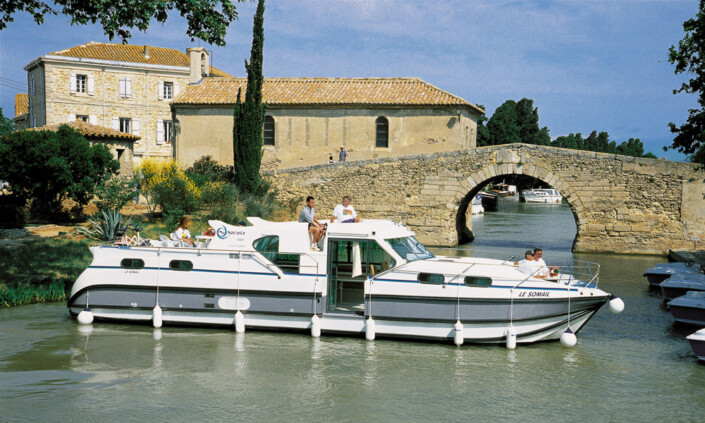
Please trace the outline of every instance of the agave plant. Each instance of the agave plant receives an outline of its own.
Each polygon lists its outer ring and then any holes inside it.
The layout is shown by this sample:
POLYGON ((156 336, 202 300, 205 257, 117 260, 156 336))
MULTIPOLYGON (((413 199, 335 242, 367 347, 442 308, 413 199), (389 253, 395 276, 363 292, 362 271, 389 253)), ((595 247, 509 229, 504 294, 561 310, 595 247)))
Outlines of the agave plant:
POLYGON ((82 227, 77 228, 77 232, 95 239, 107 241, 112 241, 124 235, 131 221, 131 217, 126 220, 128 221, 123 222, 123 217, 118 210, 101 211, 102 216, 95 219, 89 219, 90 227, 86 228, 82 227))

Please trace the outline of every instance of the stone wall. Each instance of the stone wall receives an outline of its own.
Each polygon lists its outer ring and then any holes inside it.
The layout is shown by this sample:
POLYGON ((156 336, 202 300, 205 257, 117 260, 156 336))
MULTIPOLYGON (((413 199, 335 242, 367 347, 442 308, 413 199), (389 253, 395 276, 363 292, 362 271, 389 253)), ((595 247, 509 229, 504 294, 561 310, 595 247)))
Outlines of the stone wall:
POLYGON ((384 218, 403 222, 416 232, 419 239, 429 245, 451 246, 457 244, 459 231, 467 225, 465 211, 471 198, 492 178, 515 174, 529 175, 550 184, 566 198, 576 219, 577 233, 573 247, 574 251, 663 254, 670 248, 692 248, 691 236, 705 237, 705 198, 699 193, 705 193, 705 174, 692 164, 521 144, 508 146, 493 146, 460 151, 280 170, 269 173, 281 199, 303 201, 308 194, 317 197, 317 215, 327 217, 343 195, 350 195, 356 208, 363 218, 384 218))
MULTIPOLYGON (((262 166, 266 169, 299 167, 327 163, 331 154, 336 162, 342 144, 348 152, 348 160, 363 160, 412 154, 428 153, 473 148, 476 144, 477 117, 464 108, 460 109, 448 107, 420 108, 381 108, 309 107, 283 108, 271 106, 267 110, 267 115, 273 117, 275 124, 275 146, 264 146, 262 166), (389 124, 389 134, 388 147, 376 147, 376 119, 381 116, 387 117, 389 124), (456 113, 457 109, 461 111, 460 118, 456 113)), ((175 105, 175 114, 180 123, 181 131, 175 142, 176 159, 185 166, 205 155, 210 155, 223 164, 231 164, 233 160, 232 140, 233 106, 221 107, 175 105)))

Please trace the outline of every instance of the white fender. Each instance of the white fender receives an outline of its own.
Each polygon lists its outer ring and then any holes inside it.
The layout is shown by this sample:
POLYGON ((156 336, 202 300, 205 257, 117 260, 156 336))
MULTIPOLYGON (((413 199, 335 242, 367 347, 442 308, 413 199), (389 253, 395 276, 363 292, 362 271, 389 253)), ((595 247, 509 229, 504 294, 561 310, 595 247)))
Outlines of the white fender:
POLYGON ((91 311, 87 308, 86 308, 80 312, 77 317, 78 323, 84 325, 88 325, 92 323, 94 319, 94 317, 91 311))
POLYGON ((319 338, 321 335, 321 329, 320 318, 315 314, 314 314, 311 319, 311 336, 315 338, 319 338))
POLYGON ((454 341, 455 345, 459 346, 463 344, 464 340, 464 328, 461 322, 459 320, 455 323, 454 328, 454 341))
POLYGON ((371 316, 366 320, 365 331, 365 338, 369 341, 371 341, 375 339, 375 323, 371 316))
POLYGON ((158 306, 160 305, 156 305, 153 310, 153 324, 154 328, 161 328, 162 326, 162 309, 158 306))
POLYGON ((577 342, 577 338, 575 334, 572 332, 570 328, 567 328, 565 332, 561 335, 560 340, 561 344, 566 347, 571 347, 575 346, 577 342))
POLYGON ((506 333, 506 348, 509 349, 515 349, 516 347, 516 332, 514 328, 511 325, 507 328, 506 333))
POLYGON ((238 310, 235 315, 234 320, 236 333, 244 333, 245 331, 245 321, 243 313, 239 310, 238 310))
POLYGON ((612 295, 611 298, 608 303, 609 307, 609 309, 612 313, 617 314, 621 313, 624 309, 625 305, 623 301, 623 300, 616 296, 612 295))

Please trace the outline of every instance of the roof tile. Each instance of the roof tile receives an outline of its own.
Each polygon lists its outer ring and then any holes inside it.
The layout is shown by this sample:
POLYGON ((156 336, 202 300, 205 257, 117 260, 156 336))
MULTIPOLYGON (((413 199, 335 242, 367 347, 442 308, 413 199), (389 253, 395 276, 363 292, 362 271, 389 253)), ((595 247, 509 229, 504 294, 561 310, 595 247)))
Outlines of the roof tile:
POLYGON ((60 125, 67 125, 78 131, 84 136, 91 139, 117 140, 134 141, 138 140, 142 137, 107 128, 102 126, 94 125, 79 119, 72 122, 50 125, 40 126, 42 127, 29 128, 26 130, 41 131, 46 130, 53 131, 57 131, 60 125))
POLYGON ((15 96, 15 117, 28 113, 28 105, 29 103, 28 94, 18 93, 15 96))

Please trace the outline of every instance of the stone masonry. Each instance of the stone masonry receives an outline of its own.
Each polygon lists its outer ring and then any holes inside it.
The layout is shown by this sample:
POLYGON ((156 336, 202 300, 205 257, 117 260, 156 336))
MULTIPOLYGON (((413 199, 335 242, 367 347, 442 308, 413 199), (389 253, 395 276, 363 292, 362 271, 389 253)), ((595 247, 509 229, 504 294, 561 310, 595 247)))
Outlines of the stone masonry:
POLYGON ((304 202, 305 195, 316 196, 318 217, 329 219, 334 206, 339 203, 343 195, 350 195, 354 206, 362 218, 382 218, 402 222, 415 232, 420 241, 428 245, 453 246, 470 230, 465 215, 469 202, 490 179, 505 175, 522 174, 537 178, 556 188, 568 201, 577 224, 577 232, 573 247, 575 252, 604 252, 646 254, 664 254, 670 248, 692 248, 691 236, 705 239, 705 173, 693 164, 522 144, 475 148, 470 150, 322 165, 268 172, 280 200, 304 202))

